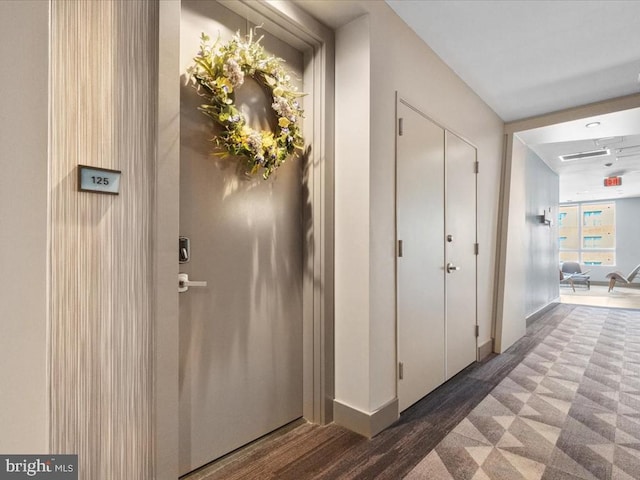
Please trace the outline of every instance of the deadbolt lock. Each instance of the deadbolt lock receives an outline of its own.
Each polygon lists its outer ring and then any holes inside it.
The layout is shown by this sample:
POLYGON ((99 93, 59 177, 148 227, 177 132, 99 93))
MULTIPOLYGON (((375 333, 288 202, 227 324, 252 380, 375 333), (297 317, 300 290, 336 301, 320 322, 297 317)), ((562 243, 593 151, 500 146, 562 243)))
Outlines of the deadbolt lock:
POLYGON ((190 259, 190 242, 189 238, 180 235, 179 240, 179 263, 181 264, 188 263, 190 259))

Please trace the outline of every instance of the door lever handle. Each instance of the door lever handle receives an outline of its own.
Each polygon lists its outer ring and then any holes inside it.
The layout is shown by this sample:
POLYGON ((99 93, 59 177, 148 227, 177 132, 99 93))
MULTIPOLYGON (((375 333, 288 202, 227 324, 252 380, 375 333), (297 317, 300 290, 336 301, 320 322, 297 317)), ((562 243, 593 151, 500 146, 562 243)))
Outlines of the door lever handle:
POLYGON ((447 273, 452 273, 453 271, 457 271, 461 269, 459 268, 461 267, 455 266, 451 263, 447 263, 446 269, 447 273))
POLYGON ((204 281, 189 281, 188 274, 184 273, 179 273, 178 278, 178 292, 181 293, 188 291, 189 287, 206 287, 208 282, 204 281))

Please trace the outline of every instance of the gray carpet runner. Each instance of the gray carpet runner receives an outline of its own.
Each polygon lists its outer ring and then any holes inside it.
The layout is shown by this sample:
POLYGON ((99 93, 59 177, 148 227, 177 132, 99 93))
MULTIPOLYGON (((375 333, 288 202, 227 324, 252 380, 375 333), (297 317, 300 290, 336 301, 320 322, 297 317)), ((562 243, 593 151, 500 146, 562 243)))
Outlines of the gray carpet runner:
POLYGON ((640 479, 640 311, 578 307, 568 316, 452 431, 407 475, 404 479, 507 480, 640 479))

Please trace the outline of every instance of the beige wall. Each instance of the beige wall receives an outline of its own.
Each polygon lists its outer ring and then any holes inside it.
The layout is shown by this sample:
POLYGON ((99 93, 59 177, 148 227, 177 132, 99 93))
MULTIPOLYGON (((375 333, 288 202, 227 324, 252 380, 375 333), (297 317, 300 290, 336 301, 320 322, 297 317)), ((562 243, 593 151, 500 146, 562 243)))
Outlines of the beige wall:
MULTIPOLYGON (((357 177, 351 173, 353 157, 348 150, 340 150, 340 145, 348 144, 351 130, 336 129, 336 211, 341 208, 341 200, 355 194, 366 200, 358 215, 367 219, 350 224, 336 223, 336 261, 341 263, 339 269, 350 272, 347 283, 336 274, 336 285, 344 285, 349 290, 341 293, 345 302, 336 304, 336 400, 372 414, 389 403, 396 397, 395 229, 395 91, 437 121, 477 145, 480 164, 478 182, 478 235, 481 253, 478 260, 478 319, 480 327, 479 346, 491 339, 497 213, 502 155, 503 121, 447 67, 384 2, 360 2, 369 12, 368 29, 360 28, 358 42, 338 42, 337 56, 359 55, 355 50, 368 43, 370 63, 370 75, 368 80, 360 73, 356 79, 365 83, 359 87, 370 92, 370 119, 359 119, 357 145, 369 138, 369 147, 361 150, 358 157, 369 155, 367 167, 357 177), (369 222, 368 238, 357 244, 351 239, 358 238, 369 222), (349 293, 352 289, 355 294, 349 302, 349 293), (348 255, 353 249, 359 250, 356 254, 348 255), (353 312, 357 313, 358 319, 354 321, 353 312)), ((338 64, 336 91, 342 102, 337 104, 337 117, 344 110, 357 109, 359 100, 352 102, 340 94, 342 89, 351 88, 340 74, 338 64)), ((338 30, 338 36, 355 28, 352 22, 338 30)), ((359 19, 361 27, 366 20, 359 19)))
POLYGON ((48 453, 47 315, 46 290, 47 226, 47 160, 48 90, 47 86, 49 3, 16 1, 0 1, 0 97, 2 104, 0 111, 0 229, 0 341, 0 453, 48 453))
POLYGON ((336 99, 336 164, 340 173, 336 177, 335 193, 336 197, 335 228, 336 255, 335 266, 335 317, 342 320, 335 323, 335 388, 338 399, 347 398, 349 406, 364 411, 369 411, 369 377, 371 356, 369 336, 370 330, 369 279, 370 253, 369 248, 362 248, 369 244, 370 218, 368 214, 370 198, 369 178, 370 174, 370 131, 367 127, 370 116, 370 83, 369 16, 363 16, 343 27, 336 32, 336 99))

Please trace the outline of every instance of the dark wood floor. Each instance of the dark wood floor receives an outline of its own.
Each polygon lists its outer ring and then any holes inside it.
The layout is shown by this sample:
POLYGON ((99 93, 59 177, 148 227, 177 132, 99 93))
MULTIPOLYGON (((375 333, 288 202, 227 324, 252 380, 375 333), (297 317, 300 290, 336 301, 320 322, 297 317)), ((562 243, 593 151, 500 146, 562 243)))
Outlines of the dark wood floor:
POLYGON ((336 425, 320 426, 299 422, 281 430, 184 478, 184 480, 229 480, 268 479, 289 480, 342 479, 377 480, 382 479, 397 480, 402 478, 423 458, 552 330, 576 306, 558 304, 539 317, 528 326, 526 335, 502 355, 493 355, 481 362, 473 364, 404 412, 395 424, 372 439, 367 439, 336 425))

